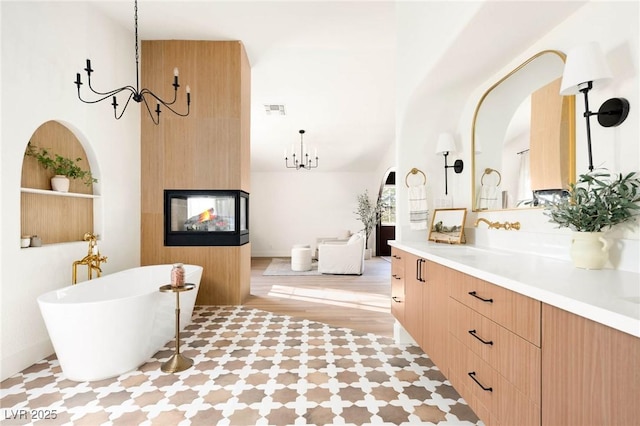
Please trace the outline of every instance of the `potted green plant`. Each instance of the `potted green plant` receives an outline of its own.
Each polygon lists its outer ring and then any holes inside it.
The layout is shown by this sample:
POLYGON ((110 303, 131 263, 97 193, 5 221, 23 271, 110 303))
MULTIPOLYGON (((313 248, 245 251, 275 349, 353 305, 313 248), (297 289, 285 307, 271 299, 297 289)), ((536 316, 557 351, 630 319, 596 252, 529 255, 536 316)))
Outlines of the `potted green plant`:
POLYGON ((80 179, 84 184, 88 186, 98 181, 92 175, 90 171, 82 169, 77 163, 81 161, 81 158, 73 159, 56 154, 50 153, 47 149, 38 147, 30 143, 29 141, 25 155, 36 159, 44 169, 53 171, 54 175, 51 180, 53 190, 61 192, 67 192, 69 185, 69 179, 80 179))
POLYGON ((609 243, 603 237, 603 233, 613 226, 634 220, 640 211, 640 177, 637 173, 633 172, 625 175, 621 173, 612 175, 605 170, 596 170, 579 176, 578 182, 570 185, 567 197, 552 201, 545 205, 545 214, 560 227, 565 227, 574 231, 572 237, 571 256, 575 266, 587 269, 600 269, 607 263, 609 243))
POLYGON ((358 195, 357 199, 358 201, 358 208, 354 213, 356 214, 358 219, 363 223, 364 227, 363 229, 365 233, 365 258, 371 258, 371 250, 369 247, 369 240, 373 229, 379 221, 384 205, 383 201, 379 198, 375 204, 371 202, 368 195, 368 191, 366 189, 365 192, 358 195))

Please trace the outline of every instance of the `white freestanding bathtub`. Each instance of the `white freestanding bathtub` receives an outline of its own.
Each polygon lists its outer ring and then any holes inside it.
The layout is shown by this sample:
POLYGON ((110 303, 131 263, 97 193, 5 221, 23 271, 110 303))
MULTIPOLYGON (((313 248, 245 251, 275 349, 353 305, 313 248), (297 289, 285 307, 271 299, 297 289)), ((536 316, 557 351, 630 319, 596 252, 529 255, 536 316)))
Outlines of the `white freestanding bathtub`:
MULTIPOLYGON (((170 283, 171 264, 140 267, 122 271, 42 294, 37 300, 56 354, 65 377, 74 381, 91 381, 114 377, 139 367, 175 336, 175 319, 176 297, 174 292, 160 292, 158 287, 170 283)), ((190 323, 193 309, 202 274, 203 267, 195 265, 185 265, 185 282, 196 284, 196 289, 180 293, 180 322, 181 328, 190 323)))

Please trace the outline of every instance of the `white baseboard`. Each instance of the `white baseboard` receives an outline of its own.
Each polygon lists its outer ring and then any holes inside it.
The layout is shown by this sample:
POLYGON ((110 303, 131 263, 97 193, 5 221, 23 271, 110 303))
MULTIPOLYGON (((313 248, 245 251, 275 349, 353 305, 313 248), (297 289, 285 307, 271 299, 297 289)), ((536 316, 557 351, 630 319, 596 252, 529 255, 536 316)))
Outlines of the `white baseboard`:
POLYGON ((47 339, 15 353, 3 357, 0 361, 0 382, 12 376, 29 367, 35 363, 53 354, 54 350, 50 340, 47 339))
POLYGON ((282 252, 284 251, 273 251, 257 252, 253 252, 252 250, 251 257, 270 257, 268 258, 275 257, 290 257, 291 255, 290 251, 282 252))
POLYGON ((393 332, 396 345, 417 345, 417 344, 410 334, 406 331, 402 325, 396 320, 394 323, 394 327, 393 332))

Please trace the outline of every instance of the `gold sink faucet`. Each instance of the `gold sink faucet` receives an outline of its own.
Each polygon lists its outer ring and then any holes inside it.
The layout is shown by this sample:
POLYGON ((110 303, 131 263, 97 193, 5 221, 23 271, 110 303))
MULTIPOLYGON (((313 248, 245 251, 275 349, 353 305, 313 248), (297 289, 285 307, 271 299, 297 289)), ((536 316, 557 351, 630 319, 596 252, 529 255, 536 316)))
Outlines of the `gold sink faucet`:
POLYGON ((506 222, 502 223, 498 222, 492 222, 484 218, 479 218, 474 222, 474 227, 478 227, 479 223, 482 222, 488 224, 488 229, 495 229, 516 230, 520 229, 520 222, 506 222))
POLYGON ((73 263, 72 284, 77 284, 77 269, 78 265, 86 265, 88 269, 88 278, 90 281, 93 277, 93 271, 96 271, 96 276, 100 277, 102 272, 100 267, 101 263, 107 263, 107 256, 101 256, 99 250, 97 242, 97 236, 91 233, 84 233, 83 240, 89 242, 88 253, 83 259, 75 261, 73 263))

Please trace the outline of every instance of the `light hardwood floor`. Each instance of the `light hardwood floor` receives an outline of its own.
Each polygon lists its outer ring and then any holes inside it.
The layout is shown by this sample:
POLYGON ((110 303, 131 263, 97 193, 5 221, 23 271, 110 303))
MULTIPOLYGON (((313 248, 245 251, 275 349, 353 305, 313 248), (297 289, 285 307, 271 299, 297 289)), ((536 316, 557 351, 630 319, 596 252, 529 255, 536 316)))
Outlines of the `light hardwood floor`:
POLYGON ((345 327, 360 331, 389 337, 393 336, 393 326, 394 320, 390 312, 390 262, 379 257, 374 257, 366 261, 364 274, 360 276, 342 275, 296 276, 267 276, 261 275, 273 259, 269 258, 252 258, 251 279, 251 294, 243 305, 270 312, 317 321, 339 327, 345 327))

